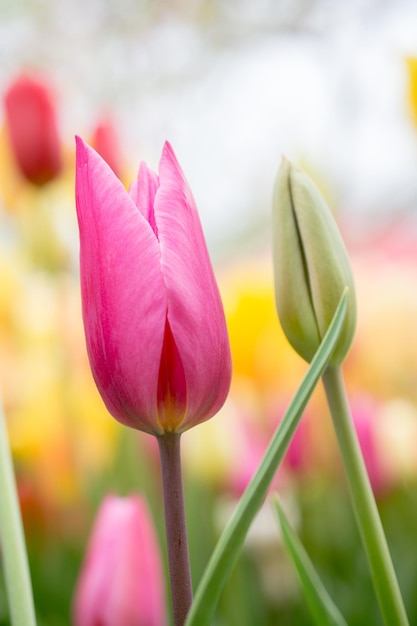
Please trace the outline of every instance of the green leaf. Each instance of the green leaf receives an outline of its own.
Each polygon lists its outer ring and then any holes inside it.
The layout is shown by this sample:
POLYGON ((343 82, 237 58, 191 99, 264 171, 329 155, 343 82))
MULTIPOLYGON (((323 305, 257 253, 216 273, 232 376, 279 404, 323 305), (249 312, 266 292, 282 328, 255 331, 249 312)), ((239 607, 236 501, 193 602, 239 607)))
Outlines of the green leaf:
POLYGON ((286 451, 306 405, 315 387, 327 366, 339 337, 345 317, 348 303, 348 288, 343 293, 331 323, 294 397, 272 439, 257 470, 241 498, 231 519, 221 535, 197 589, 194 600, 186 620, 185 626, 209 626, 212 617, 225 584, 239 554, 250 526, 266 495, 273 477, 286 451))
POLYGON ((31 582, 23 527, 14 472, 13 463, 9 442, 5 415, 0 397, 0 541, 6 589, 12 626, 36 626, 36 621, 31 582))
POLYGON ((280 525, 284 542, 291 556, 299 577, 305 599, 315 623, 319 626, 347 626, 347 623, 329 595, 317 573, 309 557, 297 535, 289 523, 281 507, 276 495, 272 500, 273 505, 279 520, 280 525))

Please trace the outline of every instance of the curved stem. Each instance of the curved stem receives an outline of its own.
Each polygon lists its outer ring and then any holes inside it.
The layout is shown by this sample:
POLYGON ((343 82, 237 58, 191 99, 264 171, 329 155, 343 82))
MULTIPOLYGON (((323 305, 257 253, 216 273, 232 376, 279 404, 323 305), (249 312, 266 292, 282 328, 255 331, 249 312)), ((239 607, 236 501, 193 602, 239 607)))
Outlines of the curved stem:
POLYGON ((369 562, 375 588, 384 620, 387 626, 408 626, 408 621, 384 532, 366 469, 356 433, 352 420, 340 367, 328 367, 323 376, 323 382, 350 490, 352 500, 358 524, 369 562))
POLYGON ((180 449, 180 435, 175 433, 167 433, 158 438, 161 465, 164 503, 165 525, 167 545, 169 573, 174 626, 183 626, 193 599, 190 564, 184 502, 180 449))
POLYGON ((35 626, 36 622, 31 583, 23 529, 16 487, 4 413, 0 401, 0 535, 6 586, 12 626, 35 626))

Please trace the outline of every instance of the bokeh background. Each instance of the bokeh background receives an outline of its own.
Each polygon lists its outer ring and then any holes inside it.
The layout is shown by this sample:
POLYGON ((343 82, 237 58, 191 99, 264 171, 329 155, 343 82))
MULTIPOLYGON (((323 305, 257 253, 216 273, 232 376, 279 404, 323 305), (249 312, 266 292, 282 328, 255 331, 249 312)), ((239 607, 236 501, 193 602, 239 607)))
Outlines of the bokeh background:
MULTIPOLYGON (((353 414, 411 621, 417 624, 417 454, 417 8, 412 1, 204 0, 149 1, 143 0, 2 0, 0 7, 0 378, 14 458, 40 626, 71 625, 71 601, 95 512, 105 494, 140 492, 148 498, 163 549, 159 469, 153 439, 121 427, 108 415, 93 384, 86 357, 80 309, 77 232, 74 199, 74 134, 94 142, 99 125, 111 128, 111 155, 125 184, 134 178, 141 159, 156 169, 164 139, 170 140, 194 192, 223 296, 233 352, 234 374, 230 398, 219 416, 183 436, 185 477, 193 575, 196 585, 220 531, 257 464, 306 367, 291 351, 278 326, 273 299, 270 223, 272 189, 282 153, 301 165, 314 177, 334 211, 350 252, 358 293, 359 316, 357 337, 344 368, 353 414), (19 172, 8 132, 4 97, 13 82, 23 74, 46 82, 55 106, 64 167, 46 184, 34 185, 19 172)), ((307 409, 275 484, 305 545, 325 583, 350 625, 381 624, 350 504, 326 406, 319 388, 307 409)), ((291 563, 281 545, 277 525, 266 502, 216 612, 215 625, 311 624, 291 563)), ((4 585, 0 578, 0 625, 9 624, 4 585)))

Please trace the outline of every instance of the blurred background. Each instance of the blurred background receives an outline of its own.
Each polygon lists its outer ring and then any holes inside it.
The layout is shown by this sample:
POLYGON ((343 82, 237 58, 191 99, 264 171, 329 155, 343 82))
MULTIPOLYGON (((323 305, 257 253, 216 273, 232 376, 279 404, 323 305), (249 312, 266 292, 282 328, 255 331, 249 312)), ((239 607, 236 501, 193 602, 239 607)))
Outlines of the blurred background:
MULTIPOLYGON (((225 521, 253 472, 307 366, 288 347, 275 315, 272 282, 270 221, 272 189, 282 153, 301 165, 314 177, 334 211, 350 253, 358 292, 358 335, 344 368, 353 414, 411 621, 417 624, 417 561, 415 554, 417 519, 417 72, 417 8, 413 1, 237 0, 178 0, 155 2, 143 0, 1 0, 0 11, 0 382, 5 404, 28 545, 39 626, 71 625, 71 601, 94 516, 105 494, 140 492, 147 497, 162 539, 159 469, 153 439, 121 427, 108 415, 93 384, 86 356, 80 309, 77 233, 74 198, 74 134, 91 142, 128 186, 143 159, 156 170, 164 139, 170 140, 194 192, 224 300, 234 358, 234 374, 230 398, 219 416, 183 436, 186 491, 194 583, 198 580, 225 521)), ((323 394, 317 389, 274 484, 286 504, 292 520, 327 587, 351 626, 381 623, 354 520, 323 394)), ((266 502, 217 610, 214 625, 311 624, 291 563, 281 545, 277 525, 266 502)), ((4 586, 0 578, 0 625, 9 625, 4 586)))

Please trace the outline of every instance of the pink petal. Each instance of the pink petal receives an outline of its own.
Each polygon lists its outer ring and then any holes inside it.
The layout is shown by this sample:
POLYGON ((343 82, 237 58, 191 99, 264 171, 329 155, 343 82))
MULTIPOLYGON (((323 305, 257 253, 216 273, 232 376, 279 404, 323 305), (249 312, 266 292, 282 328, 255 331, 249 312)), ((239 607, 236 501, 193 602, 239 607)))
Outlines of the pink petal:
POLYGON ((81 245, 80 249, 81 283, 85 332, 90 363, 96 383, 109 411, 122 423, 156 434, 161 431, 157 419, 157 388, 160 357, 163 341, 167 308, 167 295, 161 268, 161 259, 158 241, 151 227, 108 165, 80 139, 77 140, 76 196, 81 245))
POLYGON ((137 179, 132 184, 129 191, 129 194, 145 218, 150 224, 156 235, 157 234, 154 213, 154 199, 159 183, 158 176, 151 170, 147 166, 143 161, 140 166, 137 179))
POLYGON ((184 370, 187 394, 187 407, 183 423, 176 429, 180 432, 214 415, 224 403, 230 385, 231 363, 229 343, 223 309, 196 207, 191 191, 170 145, 166 142, 161 158, 159 170, 159 187, 156 192, 154 206, 155 218, 160 246, 162 271, 167 291, 168 303, 168 320, 184 370))

